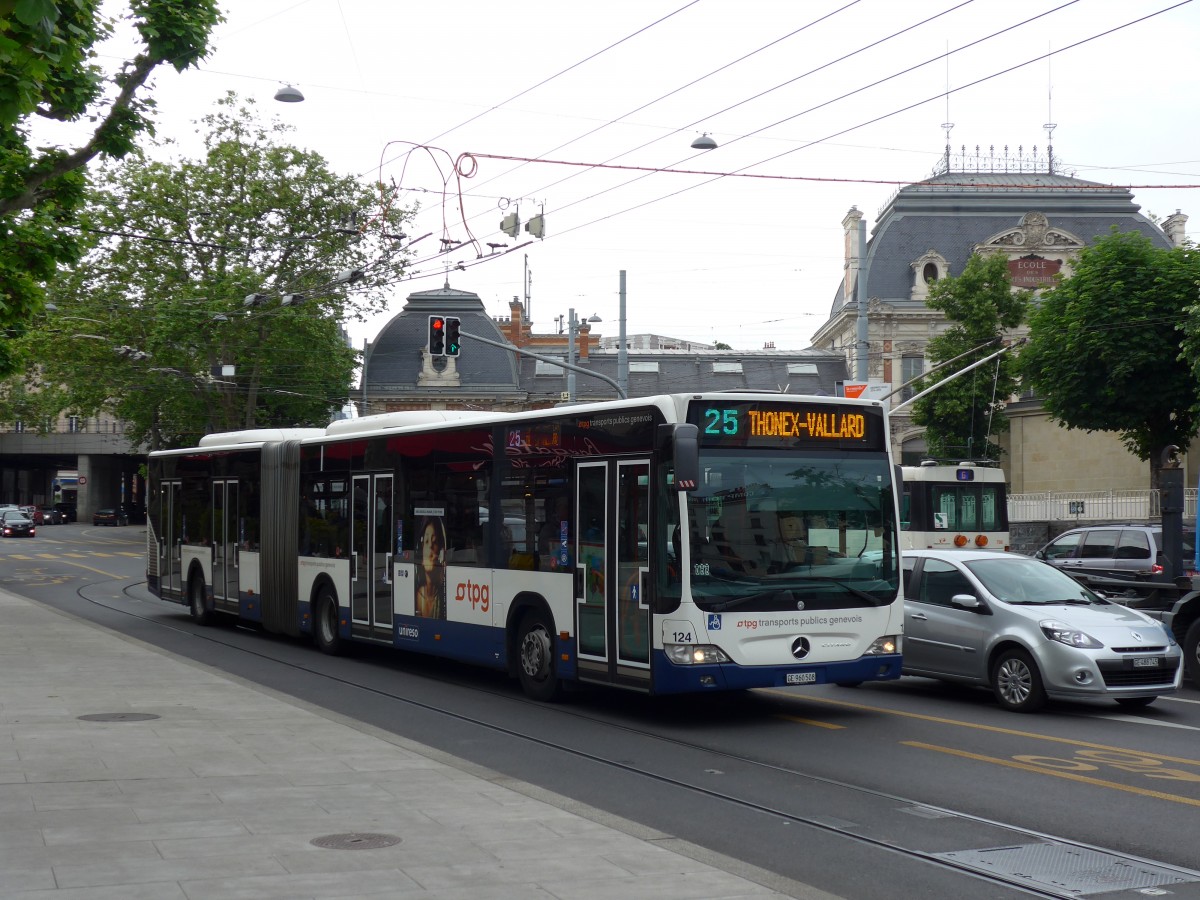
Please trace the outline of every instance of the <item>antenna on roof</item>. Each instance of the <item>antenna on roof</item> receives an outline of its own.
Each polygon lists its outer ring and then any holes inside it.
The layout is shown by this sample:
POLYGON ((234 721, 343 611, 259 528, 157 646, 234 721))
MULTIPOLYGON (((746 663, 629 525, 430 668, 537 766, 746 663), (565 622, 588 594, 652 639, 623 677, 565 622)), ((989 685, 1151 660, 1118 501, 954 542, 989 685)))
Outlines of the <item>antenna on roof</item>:
POLYGON ((944 123, 940 126, 945 132, 945 166, 947 173, 950 168, 950 135, 954 125, 950 120, 950 76, 949 72, 950 64, 950 56, 947 40, 946 65, 946 86, 945 99, 946 113, 944 123))
POLYGON ((1052 140, 1053 132, 1057 126, 1053 123, 1052 108, 1052 89, 1051 68, 1052 56, 1051 43, 1048 41, 1047 67, 1048 89, 1048 122, 1043 127, 1047 132, 1047 136, 1048 174, 1054 175, 1054 162, 1052 140))

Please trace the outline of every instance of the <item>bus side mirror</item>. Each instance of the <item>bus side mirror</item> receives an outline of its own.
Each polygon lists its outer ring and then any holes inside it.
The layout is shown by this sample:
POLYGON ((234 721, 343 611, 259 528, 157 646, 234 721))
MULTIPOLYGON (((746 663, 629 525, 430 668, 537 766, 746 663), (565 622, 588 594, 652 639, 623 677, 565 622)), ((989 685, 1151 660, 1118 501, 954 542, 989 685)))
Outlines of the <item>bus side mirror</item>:
POLYGON ((673 429, 672 439, 675 489, 680 492, 695 491, 699 485, 700 473, 698 427, 693 424, 676 424, 673 429))

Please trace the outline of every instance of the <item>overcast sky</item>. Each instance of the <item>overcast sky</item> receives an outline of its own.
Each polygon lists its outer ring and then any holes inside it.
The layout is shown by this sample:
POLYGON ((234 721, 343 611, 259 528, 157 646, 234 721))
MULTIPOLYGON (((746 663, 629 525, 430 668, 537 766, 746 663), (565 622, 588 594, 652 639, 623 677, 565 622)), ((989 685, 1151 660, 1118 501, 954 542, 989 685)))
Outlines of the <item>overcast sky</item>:
POLYGON ((1081 178, 1130 186, 1143 209, 1163 217, 1181 208, 1200 231, 1200 118, 1196 113, 1200 5, 1174 0, 937 0, 611 0, 603 4, 556 0, 430 2, 426 0, 227 0, 211 57, 197 70, 156 76, 159 131, 196 151, 194 123, 229 89, 260 100, 260 110, 294 126, 294 143, 322 154, 336 171, 397 184, 402 201, 421 204, 411 235, 433 234, 414 247, 413 280, 397 285, 392 313, 351 328, 356 345, 373 338, 411 292, 440 288, 448 274, 451 287, 477 293, 493 315, 503 315, 531 272, 531 312, 537 331, 554 331, 560 315, 601 316, 597 332, 617 335, 619 271, 627 270, 627 333, 654 332, 746 349, 807 347, 828 313, 842 275, 844 214, 857 205, 872 226, 898 185, 927 178, 949 143, 1045 154, 1048 122, 1060 168, 1081 178), (498 230, 504 214, 518 210, 522 222, 545 210, 546 239, 508 238, 498 230), (471 246, 437 257, 441 238, 528 246, 480 261, 471 246), (286 82, 304 92, 303 103, 275 104, 272 94, 286 82), (454 160, 476 153, 473 178, 454 179, 454 160), (720 147, 703 153, 689 147, 705 131, 720 147))

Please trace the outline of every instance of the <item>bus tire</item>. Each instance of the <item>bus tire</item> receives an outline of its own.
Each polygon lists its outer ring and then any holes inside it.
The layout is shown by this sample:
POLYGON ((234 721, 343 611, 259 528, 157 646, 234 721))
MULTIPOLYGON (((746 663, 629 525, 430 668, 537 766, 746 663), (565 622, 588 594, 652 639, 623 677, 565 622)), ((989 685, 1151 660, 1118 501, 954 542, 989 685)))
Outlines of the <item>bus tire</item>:
POLYGON ((1046 696, 1039 670, 1029 654, 1019 648, 1011 648, 1002 652, 993 664, 991 682, 993 692, 999 704, 1007 710, 1017 712, 1033 712, 1045 705, 1046 696))
POLYGON ((197 625, 203 626, 211 623, 212 613, 206 606, 206 592, 203 578, 198 574, 193 574, 188 580, 188 603, 190 616, 197 625))
POLYGON ((560 696, 562 685, 554 670, 554 636, 546 620, 545 614, 532 608, 524 614, 519 624, 517 645, 518 663, 518 673, 523 692, 532 699, 544 702, 556 700, 560 696))
POLYGON ((329 655, 339 655, 344 650, 344 642, 339 631, 339 610, 336 596, 332 588, 325 586, 319 590, 314 606, 315 610, 313 620, 313 639, 318 649, 329 655))
POLYGON ((1193 685, 1200 688, 1200 616, 1190 624, 1185 634, 1183 642, 1183 649, 1185 673, 1190 679, 1193 685))

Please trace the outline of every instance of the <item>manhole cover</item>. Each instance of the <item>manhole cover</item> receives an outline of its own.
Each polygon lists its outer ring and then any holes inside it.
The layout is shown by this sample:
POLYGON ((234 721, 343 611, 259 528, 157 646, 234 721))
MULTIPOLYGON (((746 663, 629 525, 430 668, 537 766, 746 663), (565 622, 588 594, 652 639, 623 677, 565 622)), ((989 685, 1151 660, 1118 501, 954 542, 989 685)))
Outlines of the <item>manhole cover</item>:
POLYGON ((309 841, 312 845, 327 849, 377 849, 393 846, 401 842, 401 838, 397 836, 377 833, 348 833, 323 836, 309 841))
POLYGON ((115 713, 103 713, 82 715, 76 718, 83 721, 106 722, 131 721, 144 721, 157 719, 161 717, 155 714, 126 712, 119 712, 115 713))

